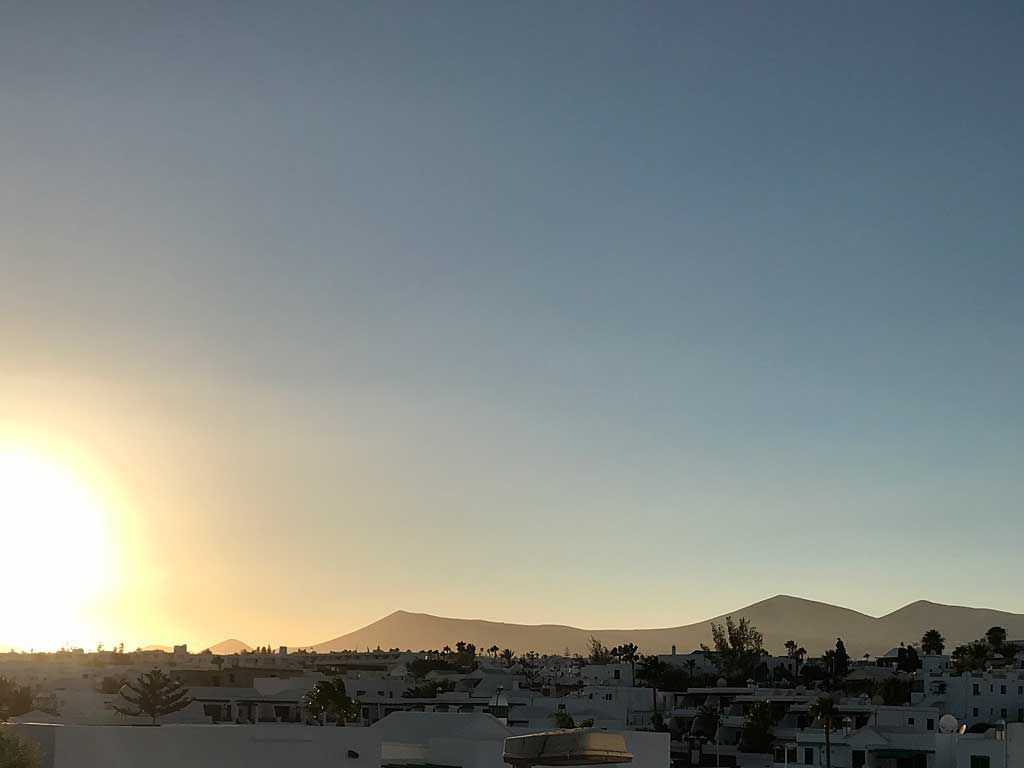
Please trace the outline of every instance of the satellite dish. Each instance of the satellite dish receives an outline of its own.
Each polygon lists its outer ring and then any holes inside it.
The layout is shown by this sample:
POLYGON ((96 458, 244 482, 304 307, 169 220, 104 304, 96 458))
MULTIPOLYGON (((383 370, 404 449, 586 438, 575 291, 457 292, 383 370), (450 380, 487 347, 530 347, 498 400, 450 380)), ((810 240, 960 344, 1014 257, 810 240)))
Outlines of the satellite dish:
POLYGON ((956 717, 951 714, 945 714, 939 719, 938 726, 940 733, 947 734, 955 733, 959 727, 959 723, 956 717))

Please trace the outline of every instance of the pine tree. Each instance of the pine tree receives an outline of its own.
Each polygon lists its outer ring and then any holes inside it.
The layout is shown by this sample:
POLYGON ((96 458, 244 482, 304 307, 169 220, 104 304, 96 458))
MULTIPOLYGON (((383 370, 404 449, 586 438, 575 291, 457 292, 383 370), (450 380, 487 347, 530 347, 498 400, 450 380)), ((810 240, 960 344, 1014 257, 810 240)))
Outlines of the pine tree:
POLYGON ((114 706, 117 712, 128 716, 151 716, 153 726, 157 724, 158 718, 181 710, 188 706, 192 701, 180 682, 173 680, 157 668, 142 675, 133 683, 128 683, 121 689, 120 694, 128 703, 129 707, 114 706))

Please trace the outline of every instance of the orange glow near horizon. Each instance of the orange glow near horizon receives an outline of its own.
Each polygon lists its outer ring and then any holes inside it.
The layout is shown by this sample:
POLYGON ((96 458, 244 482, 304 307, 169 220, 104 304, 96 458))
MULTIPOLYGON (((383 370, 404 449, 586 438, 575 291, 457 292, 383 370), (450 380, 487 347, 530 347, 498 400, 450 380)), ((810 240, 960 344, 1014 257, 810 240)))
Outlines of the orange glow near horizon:
POLYGON ((10 619, 0 633, 0 641, 21 649, 52 650, 67 642, 81 642, 97 634, 90 621, 90 609, 104 597, 109 584, 113 548, 111 515, 97 490, 76 469, 36 452, 0 445, 0 530, 3 534, 5 571, 9 580, 4 593, 4 612, 10 619))

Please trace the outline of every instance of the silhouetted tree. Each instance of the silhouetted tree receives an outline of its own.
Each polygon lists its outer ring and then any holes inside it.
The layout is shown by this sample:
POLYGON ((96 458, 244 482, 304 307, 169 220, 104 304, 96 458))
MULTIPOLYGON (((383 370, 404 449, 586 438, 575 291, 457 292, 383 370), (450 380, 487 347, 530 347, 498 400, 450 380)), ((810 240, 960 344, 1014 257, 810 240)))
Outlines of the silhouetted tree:
POLYGON ((320 681, 304 696, 303 703, 306 709, 316 718, 323 719, 327 716, 332 716, 336 718, 336 725, 341 726, 358 718, 359 710, 358 704, 348 697, 343 681, 338 679, 320 681))
POLYGON ((945 639, 938 630, 933 628, 925 632, 921 639, 921 644, 922 652, 929 655, 941 655, 945 647, 945 639))
POLYGON ((506 666, 511 667, 515 659, 515 654, 513 650, 509 648, 505 648, 500 655, 502 659, 506 662, 506 666))
POLYGON ((500 649, 498 645, 493 645, 487 649, 487 652, 491 654, 496 661, 497 656, 500 649))
POLYGON ((435 698, 441 693, 452 691, 455 687, 455 682, 448 680, 438 680, 425 682, 409 688, 403 693, 403 697, 408 698, 435 698))
POLYGON ((611 663, 612 659, 610 650, 605 646, 594 636, 590 636, 588 643, 588 651, 589 659, 592 664, 606 664, 611 663))
POLYGON ((136 681, 127 683, 120 691, 121 697, 128 702, 128 706, 114 706, 117 712, 130 716, 151 716, 153 726, 157 724, 158 718, 182 710, 191 703, 191 699, 180 682, 173 680, 157 668, 138 677, 136 681))
POLYGON ((951 660, 957 672, 984 671, 987 660, 991 652, 991 648, 986 640, 980 639, 956 647, 951 655, 951 660))
POLYGON ((819 697, 811 706, 809 712, 813 719, 822 721, 825 734, 826 768, 831 768, 831 734, 839 715, 834 698, 830 695, 826 694, 819 697))
MULTIPOLYGON (((715 660, 719 670, 730 682, 744 682, 752 676, 754 669, 764 652, 762 634, 745 618, 740 618, 739 622, 734 622, 732 616, 726 616, 724 625, 712 622, 711 626, 716 655, 715 660)), ((701 649, 710 655, 711 649, 702 643, 701 649)))
POLYGON ((1006 629, 999 626, 993 626, 985 633, 985 639, 993 652, 1002 653, 1007 637, 1007 633, 1006 629))
POLYGON ((638 646, 633 643, 625 643, 619 647, 619 657, 622 662, 631 664, 631 676, 635 678, 636 663, 640 657, 638 646))
POLYGON ((774 739, 773 729, 775 720, 769 703, 760 702, 751 706, 746 715, 739 748, 741 752, 765 753, 771 751, 772 744, 774 739))
POLYGON ((908 646, 904 649, 901 649, 902 652, 899 657, 897 663, 897 669, 903 672, 912 673, 923 667, 916 649, 912 646, 908 646))
POLYGON ((849 674, 850 661, 850 657, 841 638, 837 638, 833 663, 832 676, 838 683, 849 674))

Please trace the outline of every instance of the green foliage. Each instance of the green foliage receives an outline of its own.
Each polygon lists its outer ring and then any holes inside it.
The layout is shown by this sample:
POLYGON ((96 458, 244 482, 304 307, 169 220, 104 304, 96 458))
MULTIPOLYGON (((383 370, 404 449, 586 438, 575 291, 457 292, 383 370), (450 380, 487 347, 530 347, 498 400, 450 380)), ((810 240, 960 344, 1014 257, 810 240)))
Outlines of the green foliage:
POLYGON ((456 649, 454 662, 459 667, 465 669, 471 669, 475 667, 476 663, 476 654, 477 650, 475 644, 462 641, 456 642, 456 649))
POLYGON ((416 679, 424 679, 431 671, 455 672, 456 668, 451 662, 441 659, 416 659, 408 665, 409 674, 416 679))
POLYGON ((425 682, 411 687, 403 693, 403 697, 408 698, 436 698, 441 693, 452 691, 455 687, 455 683, 450 680, 438 680, 425 682))
POLYGON ((930 655, 941 655, 945 647, 945 639, 938 630, 933 628, 925 632, 921 639, 921 646, 923 653, 930 655))
POLYGON ((590 636, 588 643, 588 657, 591 664, 607 664, 612 663, 613 659, 611 650, 605 646, 594 636, 590 636))
POLYGON ((770 705, 766 703, 757 703, 750 707, 746 716, 741 740, 739 746, 739 751, 744 752, 765 753, 771 751, 774 736, 773 729, 776 721, 770 705))
POLYGON ((12 733, 6 733, 0 729, 0 768, 39 768, 41 764, 39 751, 35 744, 12 733))
POLYGON ((33 698, 31 690, 28 686, 20 686, 0 675, 0 721, 26 713, 32 710, 33 698))
POLYGON ((509 648, 506 648, 501 651, 500 656, 506 663, 506 666, 511 667, 515 660, 515 654, 513 650, 509 648))
POLYGON ((911 703, 912 681, 907 678, 902 678, 894 677, 876 683, 874 691, 874 695, 881 696, 885 705, 890 706, 899 706, 911 703))
POLYGON ((556 710, 551 717, 557 729, 571 729, 577 727, 573 717, 563 710, 556 710))
POLYGON ((684 691, 690 687, 710 685, 714 685, 714 676, 695 672, 692 668, 695 664, 690 660, 690 670, 661 661, 656 655, 648 655, 639 657, 639 665, 636 671, 637 680, 645 682, 648 686, 665 691, 684 691))
POLYGON ((985 633, 985 639, 991 649, 997 653, 1001 653, 1006 642, 1007 637, 1007 633, 1006 629, 999 626, 993 626, 985 633))
POLYGON ((950 656, 956 672, 984 671, 987 660, 992 650, 986 639, 980 639, 956 647, 950 656))
POLYGON ((340 679, 319 681, 303 698, 303 706, 316 718, 326 717, 335 719, 337 725, 341 726, 348 722, 355 721, 359 715, 359 704, 348 697, 344 684, 340 679))
MULTIPOLYGON (((723 625, 712 622, 711 626, 716 655, 716 663, 720 672, 731 683, 743 683, 751 677, 764 652, 762 634, 745 617, 734 623, 732 616, 727 616, 723 625)), ((711 649, 702 644, 702 650, 710 654, 711 649)))
POLYGON ((912 646, 907 646, 904 651, 900 656, 897 663, 897 669, 903 672, 912 673, 918 670, 922 667, 922 663, 916 649, 912 646))
POLYGON ((182 710, 192 702, 180 682, 173 680, 157 668, 138 677, 136 681, 127 683, 121 690, 121 697, 128 702, 128 706, 115 706, 115 710, 122 714, 130 716, 149 716, 156 725, 158 718, 182 710))

